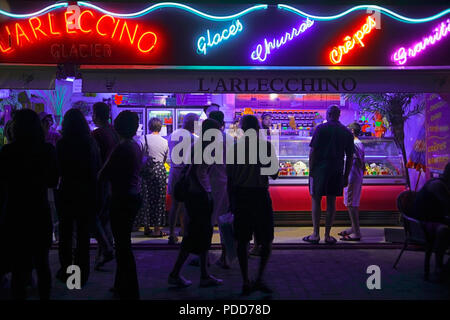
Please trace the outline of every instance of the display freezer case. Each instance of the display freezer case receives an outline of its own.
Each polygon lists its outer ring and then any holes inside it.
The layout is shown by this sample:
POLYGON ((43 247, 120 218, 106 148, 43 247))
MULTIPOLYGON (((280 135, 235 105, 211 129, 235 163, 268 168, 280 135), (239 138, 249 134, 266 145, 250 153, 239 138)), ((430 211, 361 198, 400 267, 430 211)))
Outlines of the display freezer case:
MULTIPOLYGON (((363 225, 398 225, 398 217, 396 201, 399 194, 406 189, 405 169, 400 151, 393 139, 380 139, 362 138, 361 140, 365 148, 365 160, 366 170, 363 182, 359 208, 361 213, 360 220, 363 225)), ((273 209, 277 213, 275 217, 278 225, 311 225, 311 196, 309 192, 309 167, 310 137, 285 137, 281 136, 277 147, 280 165, 280 177, 276 180, 271 180, 269 188, 273 204, 273 209)), ((344 204, 343 197, 338 197, 336 203, 337 214, 335 224, 348 224, 347 208, 344 204)), ((326 200, 323 196, 321 209, 326 210, 326 200)))
MULTIPOLYGON (((175 112, 174 109, 165 109, 147 108, 147 123, 150 119, 155 117, 160 119, 162 123, 162 128, 160 134, 161 136, 166 137, 170 135, 173 131, 174 125, 174 116, 175 112)), ((146 133, 149 134, 149 128, 147 128, 146 133)))
POLYGON ((199 109, 193 108, 187 108, 185 109, 177 109, 176 112, 176 122, 177 128, 181 128, 183 123, 184 116, 190 113, 194 113, 198 115, 200 119, 205 120, 203 119, 207 117, 206 116, 203 110, 203 108, 197 108, 199 109))
MULTIPOLYGON (((393 139, 385 138, 361 138, 365 151, 365 167, 364 180, 363 184, 394 184, 401 185, 406 183, 405 172, 405 167, 403 163, 401 152, 393 139)), ((280 167, 280 174, 279 179, 272 181, 273 184, 308 184, 309 168, 309 157, 311 137, 285 137, 281 136, 278 145, 278 152, 280 167)))

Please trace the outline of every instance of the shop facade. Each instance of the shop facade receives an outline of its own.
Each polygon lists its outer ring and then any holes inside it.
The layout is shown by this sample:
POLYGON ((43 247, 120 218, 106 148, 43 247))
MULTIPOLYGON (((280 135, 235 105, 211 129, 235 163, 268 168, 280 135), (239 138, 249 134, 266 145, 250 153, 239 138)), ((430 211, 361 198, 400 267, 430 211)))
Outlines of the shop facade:
MULTIPOLYGON (((308 192, 308 160, 310 136, 315 126, 324 120, 326 108, 332 103, 341 106, 343 124, 358 121, 365 127, 366 171, 361 201, 361 220, 363 224, 382 225, 398 223, 396 196, 407 188, 406 163, 397 144, 382 119, 378 120, 347 99, 351 94, 416 93, 419 99, 426 99, 426 145, 425 161, 438 174, 448 160, 450 139, 448 123, 450 83, 450 8, 441 6, 402 7, 362 6, 321 7, 294 5, 189 5, 181 3, 139 3, 63 2, 53 3, 9 1, 7 10, 0 7, 0 87, 8 96, 14 91, 26 91, 30 101, 18 105, 53 112, 59 117, 76 103, 88 109, 95 101, 105 101, 111 105, 113 116, 122 110, 133 110, 140 115, 141 126, 138 135, 147 133, 146 121, 155 116, 163 119, 165 136, 178 127, 187 112, 196 112, 203 118, 210 104, 217 104, 225 114, 227 128, 243 114, 272 114, 272 130, 279 136, 279 153, 281 177, 270 186, 277 223, 281 225, 310 224, 311 201, 308 192), (58 110, 54 106, 50 111, 43 92, 61 89, 65 95, 58 110), (384 134, 377 134, 375 129, 381 126, 386 127, 384 134)), ((345 222, 346 212, 342 200, 338 199, 338 221, 345 222)), ((4 117, 12 110, 4 104, 2 112, 4 117)))

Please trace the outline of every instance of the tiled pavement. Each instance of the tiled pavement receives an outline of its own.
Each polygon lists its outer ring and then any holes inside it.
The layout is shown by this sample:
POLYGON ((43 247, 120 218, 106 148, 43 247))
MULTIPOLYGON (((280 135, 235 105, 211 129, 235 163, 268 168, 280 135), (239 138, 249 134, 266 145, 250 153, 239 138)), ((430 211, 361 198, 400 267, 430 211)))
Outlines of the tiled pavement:
MULTIPOLYGON (((409 251, 404 253, 397 270, 392 269, 392 265, 400 250, 395 249, 329 249, 320 250, 275 250, 268 265, 267 274, 267 282, 276 292, 270 297, 255 293, 245 299, 294 299, 298 300, 327 299, 450 299, 450 285, 423 281, 423 252, 409 251), (367 290, 366 281, 369 276, 366 272, 367 266, 376 264, 381 268, 381 290, 367 290)), ((241 283, 239 269, 236 260, 230 270, 223 270, 214 265, 210 267, 211 273, 224 280, 224 285, 216 288, 198 288, 199 267, 185 265, 182 275, 194 281, 193 287, 182 289, 169 289, 167 285, 167 276, 176 258, 177 250, 135 250, 141 294, 142 299, 168 300, 227 299, 244 299, 239 295, 241 283)), ((53 299, 73 300, 84 299, 111 299, 113 295, 107 290, 112 286, 115 263, 106 265, 106 271, 102 272, 92 271, 88 284, 81 290, 69 290, 61 283, 55 280, 52 295, 53 299)), ((57 250, 51 250, 52 273, 56 272, 58 265, 57 250)), ((255 272, 259 258, 253 257, 250 260, 250 269, 255 272)), ((211 255, 217 256, 219 251, 213 251, 211 255)), ((0 295, 4 298, 5 290, 0 295)), ((95 251, 91 251, 92 259, 95 251)))

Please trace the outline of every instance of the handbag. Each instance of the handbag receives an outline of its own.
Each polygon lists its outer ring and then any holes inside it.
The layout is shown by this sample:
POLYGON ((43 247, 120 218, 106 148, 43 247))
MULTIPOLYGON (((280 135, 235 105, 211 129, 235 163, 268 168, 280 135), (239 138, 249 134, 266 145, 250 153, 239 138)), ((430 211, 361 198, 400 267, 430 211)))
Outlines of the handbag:
POLYGON ((142 178, 149 178, 152 174, 154 163, 153 158, 149 156, 148 148, 148 144, 146 136, 144 134, 145 144, 143 147, 143 152, 142 163, 140 173, 139 173, 142 178))

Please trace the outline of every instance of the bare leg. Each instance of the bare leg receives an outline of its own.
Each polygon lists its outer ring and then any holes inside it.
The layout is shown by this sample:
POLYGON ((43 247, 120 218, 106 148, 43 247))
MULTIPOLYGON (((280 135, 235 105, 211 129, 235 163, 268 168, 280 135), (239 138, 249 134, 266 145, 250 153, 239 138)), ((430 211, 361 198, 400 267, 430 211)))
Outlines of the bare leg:
POLYGON ((330 233, 334 220, 336 212, 336 196, 327 196, 327 213, 326 220, 325 235, 325 239, 326 239, 330 237, 330 233))
POLYGON ((241 272, 244 284, 249 282, 248 273, 248 242, 239 241, 237 247, 237 253, 241 272))
POLYGON ((352 226, 351 230, 352 231, 348 233, 350 234, 354 233, 355 237, 361 237, 359 221, 359 208, 357 207, 348 207, 349 214, 352 226))
POLYGON ((320 196, 314 197, 313 195, 312 202, 312 216, 313 230, 313 234, 311 235, 311 239, 314 240, 319 239, 320 224, 321 206, 321 201, 322 197, 320 196))
POLYGON ((263 279, 263 275, 269 259, 271 254, 271 243, 261 244, 261 251, 260 262, 258 271, 258 275, 256 280, 257 282, 261 282, 263 279))
POLYGON ((199 254, 200 265, 201 273, 201 279, 205 279, 209 278, 209 274, 207 270, 208 256, 208 251, 206 251, 199 254))
POLYGON ((178 216, 179 210, 180 212, 181 203, 172 198, 172 203, 171 208, 169 212, 169 235, 173 237, 176 237, 175 232, 174 233, 176 223, 178 216))
POLYGON ((170 276, 175 278, 179 277, 179 276, 181 269, 183 266, 189 255, 189 252, 182 249, 181 249, 177 258, 177 260, 171 273, 170 272, 170 276))

